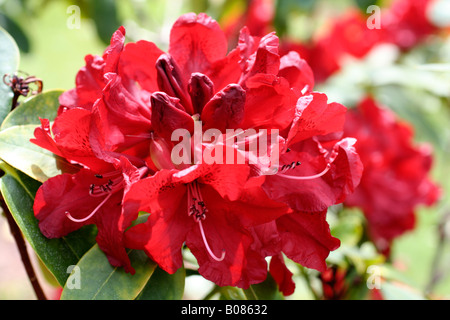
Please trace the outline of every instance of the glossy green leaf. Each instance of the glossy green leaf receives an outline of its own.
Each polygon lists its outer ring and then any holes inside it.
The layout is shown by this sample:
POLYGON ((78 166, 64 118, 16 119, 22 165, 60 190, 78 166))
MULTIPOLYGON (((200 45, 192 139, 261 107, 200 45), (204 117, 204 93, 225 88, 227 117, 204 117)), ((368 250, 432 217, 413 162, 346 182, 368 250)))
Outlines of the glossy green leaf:
POLYGON ((60 160, 50 152, 33 144, 29 141, 33 136, 35 125, 24 125, 22 126, 14 126, 0 132, 0 158, 15 168, 25 173, 34 179, 43 182, 52 177, 62 173, 58 163, 60 160))
POLYGON ((52 122, 55 118, 59 107, 59 96, 65 91, 61 90, 49 90, 35 96, 33 96, 27 99, 6 117, 0 128, 2 130, 15 126, 33 124, 37 126, 41 124, 39 118, 48 119, 52 122))
POLYGON ((156 269, 148 282, 142 291, 137 298, 137 300, 178 300, 182 299, 184 293, 186 273, 185 269, 181 268, 171 275, 166 272, 160 268, 156 268, 156 269))
POLYGON ((112 0, 98 0, 90 2, 92 13, 92 17, 97 29, 97 33, 99 37, 104 43, 109 44, 111 37, 116 30, 121 26, 118 16, 117 7, 116 2, 112 0))
POLYGON ((14 40, 4 29, 0 27, 0 95, 0 124, 10 111, 12 102, 13 94, 10 88, 3 82, 3 78, 5 74, 12 74, 16 72, 18 68, 19 62, 19 50, 14 40))
POLYGON ((109 263, 107 258, 96 244, 82 258, 77 265, 79 271, 78 275, 74 274, 74 276, 79 276, 79 286, 74 286, 72 279, 69 278, 63 290, 61 297, 62 300, 130 300, 135 299, 145 286, 156 268, 156 264, 149 259, 142 250, 129 250, 129 257, 132 265, 137 272, 133 275, 125 272, 123 268, 114 267, 109 263))
POLYGON ((15 20, 0 12, 0 24, 14 39, 21 51, 25 53, 30 53, 30 42, 26 32, 15 20))
POLYGON ((4 199, 16 222, 25 237, 35 252, 62 286, 68 277, 67 268, 71 265, 75 265, 83 255, 95 242, 96 229, 92 226, 87 226, 61 239, 47 239, 40 231, 37 220, 34 215, 33 209, 34 197, 38 188, 41 184, 37 181, 30 178, 22 173, 15 170, 2 162, 1 167, 6 173, 1 179, 0 184, 0 189, 4 199))
POLYGON ((258 284, 251 285, 249 288, 244 290, 244 294, 245 294, 248 300, 283 300, 284 298, 282 294, 279 290, 277 284, 269 272, 265 281, 258 284))
POLYGON ((62 173, 62 168, 67 169, 68 165, 63 159, 61 159, 50 152, 30 142, 30 139, 34 137, 34 131, 40 124, 39 117, 46 118, 51 120, 55 118, 59 104, 58 98, 62 91, 57 90, 46 92, 31 98, 27 100, 7 116, 0 129, 0 158, 16 169, 25 173, 34 179, 43 182, 49 178, 62 173))

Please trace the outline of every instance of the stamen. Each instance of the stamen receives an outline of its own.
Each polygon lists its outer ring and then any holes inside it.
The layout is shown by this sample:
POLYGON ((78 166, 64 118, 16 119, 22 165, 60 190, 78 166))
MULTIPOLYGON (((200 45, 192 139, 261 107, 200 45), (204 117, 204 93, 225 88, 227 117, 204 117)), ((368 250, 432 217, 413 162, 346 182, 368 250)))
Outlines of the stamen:
POLYGON ((96 214, 96 213, 107 201, 112 195, 114 193, 109 193, 101 203, 86 217, 81 219, 77 219, 72 216, 71 216, 70 212, 66 211, 65 213, 68 218, 74 222, 80 223, 86 221, 96 214))
POLYGON ((99 185, 93 184, 91 184, 89 188, 89 192, 90 196, 95 197, 100 197, 119 189, 121 189, 123 185, 123 177, 119 177, 113 180, 109 179, 107 183, 99 185))
POLYGON ((291 163, 292 164, 286 165, 288 164, 281 166, 281 172, 285 172, 291 169, 293 169, 297 166, 300 166, 301 164, 301 162, 299 161, 295 161, 291 163))
POLYGON ((150 139, 154 136, 153 135, 152 133, 141 133, 139 134, 127 134, 125 135, 126 137, 135 138, 150 139))
POLYGON ((295 176, 287 175, 282 173, 278 173, 277 175, 282 177, 294 180, 310 180, 318 178, 326 174, 329 170, 331 166, 330 164, 327 164, 326 168, 320 173, 315 175, 309 176, 295 176))
POLYGON ((200 191, 198 185, 196 181, 192 182, 187 185, 188 191, 188 214, 193 217, 194 221, 198 223, 202 237, 204 243, 208 253, 214 260, 220 262, 225 258, 225 251, 223 250, 220 258, 215 255, 212 251, 207 241, 202 223, 202 220, 206 220, 206 214, 208 211, 204 202, 200 191))

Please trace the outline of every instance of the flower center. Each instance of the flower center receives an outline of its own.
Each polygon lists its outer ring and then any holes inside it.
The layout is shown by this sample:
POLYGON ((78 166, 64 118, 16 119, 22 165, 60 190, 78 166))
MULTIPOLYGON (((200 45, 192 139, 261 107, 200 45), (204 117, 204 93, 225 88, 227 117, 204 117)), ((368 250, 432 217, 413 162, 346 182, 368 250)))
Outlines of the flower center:
POLYGON ((214 260, 220 262, 225 258, 225 251, 223 250, 220 258, 215 255, 212 251, 210 247, 206 238, 204 229, 202 223, 202 221, 206 219, 206 214, 208 211, 202 197, 197 181, 193 181, 187 185, 188 191, 188 214, 193 217, 194 221, 198 223, 202 238, 208 253, 214 260))
MULTIPOLYGON (((106 182, 99 184, 94 183, 90 184, 88 193, 92 197, 105 197, 95 208, 89 215, 83 218, 79 219, 73 217, 69 211, 66 211, 65 214, 68 218, 74 222, 81 223, 86 221, 94 216, 98 211, 110 198, 113 194, 119 191, 123 190, 125 184, 123 176, 120 171, 114 171, 104 174, 95 174, 94 178, 101 180, 108 179, 106 182)), ((148 170, 145 166, 139 169, 139 175, 141 176, 145 175, 148 170)))

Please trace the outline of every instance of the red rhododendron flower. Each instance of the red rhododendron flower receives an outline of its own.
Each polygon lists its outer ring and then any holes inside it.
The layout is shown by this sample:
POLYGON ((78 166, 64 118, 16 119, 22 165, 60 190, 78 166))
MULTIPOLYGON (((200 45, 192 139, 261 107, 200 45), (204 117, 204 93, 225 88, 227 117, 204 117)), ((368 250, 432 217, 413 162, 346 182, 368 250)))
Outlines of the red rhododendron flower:
POLYGON ((261 37, 274 30, 273 21, 275 14, 275 0, 253 0, 249 2, 247 7, 242 10, 236 9, 232 10, 223 17, 222 17, 220 22, 230 45, 234 46, 238 40, 240 31, 244 27, 248 27, 251 34, 255 36, 261 37))
POLYGON ((381 10, 381 14, 377 16, 379 27, 369 27, 368 16, 359 10, 351 9, 334 19, 329 25, 325 26, 326 30, 313 36, 309 42, 303 43, 296 43, 286 39, 283 43, 283 50, 294 50, 300 53, 309 64, 314 72, 315 78, 318 83, 327 80, 331 75, 340 70, 348 59, 359 59, 364 57, 376 46, 385 43, 394 44, 402 50, 408 50, 422 41, 428 36, 434 33, 437 29, 428 19, 427 12, 432 2, 431 0, 396 0, 388 7, 381 10))
POLYGON ((242 28, 237 47, 228 52, 227 38, 217 23, 207 15, 190 13, 180 17, 171 29, 169 49, 164 53, 153 44, 145 41, 123 45, 125 31, 122 27, 114 34, 110 46, 102 57, 88 56, 77 77, 77 87, 62 95, 60 111, 52 127, 45 119, 36 131, 33 142, 64 158, 79 169, 76 173, 57 176, 44 183, 36 196, 35 212, 44 233, 49 236, 61 236, 87 223, 95 223, 99 229, 98 243, 113 265, 124 265, 127 271, 133 272, 125 253, 125 248, 141 249, 163 269, 172 274, 183 265, 182 249, 185 244, 197 259, 200 274, 221 286, 230 285, 244 287, 263 281, 267 274, 266 257, 272 256, 271 270, 284 293, 292 292, 292 284, 280 258, 281 254, 308 267, 324 270, 326 256, 339 246, 339 240, 331 236, 326 217, 327 207, 343 201, 359 182, 362 166, 353 147, 353 138, 341 139, 346 109, 341 105, 328 102, 324 94, 313 92, 314 80, 310 66, 294 51, 280 57, 278 50, 278 39, 273 32, 261 37, 252 36, 247 28, 242 28), (249 148, 256 140, 269 142, 258 151, 271 158, 271 167, 249 148), (127 229, 142 210, 150 214, 146 222, 127 229), (216 142, 201 140, 213 131, 216 142), (239 132, 252 132, 241 141, 239 132), (215 161, 206 161, 205 154, 215 161), (178 140, 173 136, 182 132, 178 140))
POLYGON ((431 151, 429 145, 421 145, 417 146, 413 144, 413 131, 409 125, 398 120, 392 112, 380 106, 371 98, 365 98, 356 108, 348 112, 345 128, 345 134, 357 138, 356 148, 364 165, 364 172, 360 183, 355 192, 346 199, 345 205, 359 207, 363 210, 368 222, 368 231, 374 242, 382 252, 388 253, 391 241, 396 237, 413 228, 415 224, 415 210, 418 205, 432 205, 439 199, 439 189, 431 180, 429 176, 432 165, 431 151))
POLYGON ((100 67, 94 72, 90 63, 90 56, 87 57, 88 65, 79 72, 77 79, 77 88, 67 92, 60 97, 61 102, 71 101, 69 105, 62 104, 52 127, 47 119, 41 119, 42 126, 35 130, 35 138, 32 142, 49 150, 72 164, 71 172, 48 179, 37 192, 34 206, 34 210, 43 234, 50 238, 61 237, 87 224, 95 224, 98 229, 97 242, 113 266, 124 266, 126 271, 135 272, 131 266, 123 244, 123 233, 137 216, 127 216, 122 213, 121 203, 125 192, 132 182, 136 181, 148 172, 145 160, 140 156, 148 154, 148 141, 146 152, 142 153, 139 143, 149 136, 139 137, 140 133, 150 131, 150 107, 135 99, 123 86, 118 75, 111 72, 117 64, 124 40, 124 29, 120 28, 112 37, 111 47, 107 50, 103 58, 93 59, 102 62, 100 67))
POLYGON ((346 59, 350 57, 355 58, 362 58, 376 45, 384 41, 385 37, 385 33, 384 29, 369 29, 367 26, 367 18, 360 10, 348 10, 344 15, 336 19, 325 34, 315 39, 313 44, 307 46, 308 63, 312 66, 317 82, 323 82, 334 73, 340 70, 346 59))
POLYGON ((278 38, 272 33, 261 38, 251 36, 247 28, 242 29, 237 48, 226 54, 226 39, 215 21, 204 15, 187 14, 178 19, 172 30, 169 52, 161 56, 156 63, 158 85, 161 92, 152 93, 152 124, 154 131, 152 160, 160 172, 133 185, 126 197, 125 210, 146 211, 151 213, 147 223, 131 228, 126 234, 127 246, 143 250, 168 272, 173 273, 181 266, 182 259, 180 249, 185 242, 197 258, 202 275, 221 285, 233 285, 245 287, 264 278, 266 269, 264 257, 284 252, 295 260, 315 268, 324 268, 324 260, 331 250, 336 249, 339 242, 330 236, 323 212, 328 206, 342 201, 358 182, 360 174, 360 165, 350 143, 338 137, 343 125, 345 108, 337 104, 328 104, 325 97, 315 93, 304 97, 297 103, 298 98, 311 91, 314 85, 311 69, 295 52, 282 57, 278 56, 278 38), (227 129, 276 129, 285 133, 286 147, 292 144, 291 155, 282 169, 284 177, 256 176, 246 166, 226 165, 176 167, 168 157, 173 144, 170 138, 175 129, 183 128, 192 136, 196 120, 202 121, 202 129, 217 128, 223 135, 227 129), (271 249, 255 244, 259 237, 249 231, 252 226, 275 222, 279 217, 292 209, 309 213, 293 213, 275 225, 273 236, 280 244, 271 249), (305 175, 289 182, 290 176, 286 171, 295 172, 292 158, 305 162, 305 175), (233 198, 226 197, 227 171, 230 176, 239 175, 240 183, 233 182, 233 189, 241 196, 233 198), (299 241, 309 244, 295 249, 291 245, 299 241), (248 201, 249 193, 255 206, 252 210, 248 201), (321 142, 315 137, 333 135, 321 142), (326 237, 325 244, 318 245, 322 236, 326 237), (197 172, 202 172, 208 176, 207 180, 197 172), (219 248, 227 248, 221 256, 219 248), (266 209, 259 207, 265 202, 266 209), (321 166, 321 170, 310 174, 321 166))
POLYGON ((393 2, 393 3, 383 16, 382 27, 386 32, 387 42, 393 43, 400 47, 403 51, 409 49, 416 45, 430 35, 436 32, 439 29, 431 23, 428 16, 428 12, 433 0, 398 0, 393 2))
POLYGON ((247 227, 269 221, 287 212, 287 207, 272 201, 262 192, 258 192, 253 188, 245 189, 245 183, 248 178, 249 169, 246 165, 198 165, 182 170, 161 170, 151 177, 144 179, 133 185, 125 201, 125 210, 135 211, 139 210, 152 213, 146 223, 135 226, 126 233, 128 247, 142 249, 167 272, 174 273, 182 264, 181 248, 184 242, 196 257, 200 266, 199 272, 206 278, 221 286, 228 285, 247 287, 251 284, 260 282, 265 279, 267 266, 263 256, 251 246, 253 239, 247 227))

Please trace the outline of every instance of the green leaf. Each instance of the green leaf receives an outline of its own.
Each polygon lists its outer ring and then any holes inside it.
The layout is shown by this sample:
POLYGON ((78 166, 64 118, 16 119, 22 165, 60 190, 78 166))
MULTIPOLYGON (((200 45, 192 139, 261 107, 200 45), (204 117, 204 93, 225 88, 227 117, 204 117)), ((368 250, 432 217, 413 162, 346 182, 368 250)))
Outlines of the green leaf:
POLYGON ((69 172, 69 164, 59 157, 48 151, 30 142, 30 139, 34 137, 34 131, 40 124, 39 117, 51 120, 55 118, 59 104, 58 98, 62 91, 57 90, 46 92, 31 98, 27 100, 7 116, 0 129, 0 158, 16 169, 23 172, 36 180, 43 182, 49 178, 62 173, 63 169, 69 172))
POLYGON ((3 79, 4 74, 12 74, 16 72, 18 68, 20 55, 17 45, 14 40, 4 29, 0 27, 0 44, 1 42, 0 51, 0 124, 10 111, 13 95, 11 88, 4 84, 3 79))
POLYGON ((56 117, 59 106, 59 96, 65 91, 61 90, 50 90, 31 97, 26 100, 7 116, 1 126, 0 130, 4 130, 11 127, 21 125, 28 125, 32 124, 38 126, 41 124, 39 118, 44 118, 53 121, 56 117))
POLYGON ((278 286, 272 276, 268 273, 266 280, 260 283, 251 285, 249 288, 244 290, 244 294, 245 294, 248 300, 284 300, 283 294, 279 291, 278 286))
POLYGON ((148 282, 142 291, 137 298, 137 300, 179 300, 183 297, 185 285, 186 272, 184 268, 181 268, 176 272, 172 275, 157 267, 156 269, 148 282))
POLYGON ((97 33, 99 37, 104 43, 109 44, 112 35, 121 25, 120 20, 119 22, 116 2, 113 0, 98 0, 90 2, 92 12, 91 16, 95 24, 97 29, 97 33))
POLYGON ((368 12, 367 11, 367 8, 372 5, 377 5, 378 3, 378 1, 376 0, 355 0, 355 2, 359 9, 364 13, 368 12))
POLYGON ((30 51, 30 42, 26 33, 20 25, 13 19, 2 13, 0 13, 0 24, 14 39, 21 51, 25 53, 29 53, 30 51))
POLYGON ((42 184, 15 170, 4 163, 1 163, 1 169, 7 173, 0 179, 0 189, 4 199, 16 222, 24 236, 38 256, 56 278, 60 285, 63 285, 68 277, 67 268, 71 265, 75 265, 83 255, 95 242, 95 237, 96 229, 92 226, 87 226, 61 239, 47 239, 40 231, 37 220, 34 215, 33 209, 34 197, 38 188, 42 184))
POLYGON ((62 173, 59 163, 63 161, 48 151, 38 146, 33 144, 29 141, 33 136, 35 125, 25 125, 21 126, 15 126, 0 132, 0 158, 18 170, 23 172, 34 179, 44 183, 49 178, 62 173))
POLYGON ((135 299, 145 286, 156 268, 156 264, 149 259, 142 250, 129 250, 129 257, 132 264, 136 271, 134 275, 125 272, 123 268, 113 267, 99 247, 95 244, 82 258, 77 265, 79 272, 79 287, 71 286, 72 283, 70 277, 64 287, 60 300, 130 300, 135 299))

